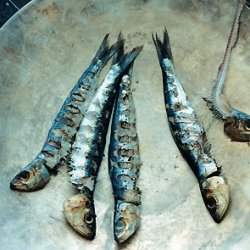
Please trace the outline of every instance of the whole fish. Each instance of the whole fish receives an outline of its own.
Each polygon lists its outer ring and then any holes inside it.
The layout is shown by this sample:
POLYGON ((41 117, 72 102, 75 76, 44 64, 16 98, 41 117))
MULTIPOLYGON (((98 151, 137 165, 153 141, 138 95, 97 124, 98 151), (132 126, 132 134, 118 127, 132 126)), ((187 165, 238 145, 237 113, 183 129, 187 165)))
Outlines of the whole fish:
MULTIPOLYGON (((72 183, 77 189, 80 192, 64 202, 64 215, 71 226, 79 233, 88 239, 94 239, 96 232, 96 217, 93 196, 98 172, 103 156, 106 140, 106 136, 110 118, 112 112, 113 104, 117 87, 118 79, 122 73, 137 56, 141 50, 141 47, 137 47, 127 54, 118 62, 114 62, 111 68, 100 87, 98 89, 96 94, 92 100, 81 124, 72 148, 70 178, 72 183)), ((123 41, 123 40, 120 35, 120 40, 123 41)))
POLYGON ((235 47, 238 40, 240 24, 240 18, 246 1, 239 0, 238 3, 237 8, 232 27, 222 63, 220 65, 215 83, 212 89, 212 96, 209 98, 203 98, 206 102, 209 108, 217 118, 224 121, 224 131, 226 135, 230 137, 232 141, 246 142, 250 142, 250 115, 249 115, 234 108, 230 105, 224 96, 223 91, 228 69, 231 56, 233 48, 235 47))
POLYGON ((109 149, 109 172, 113 188, 115 200, 114 223, 114 233, 115 239, 118 243, 122 243, 135 233, 140 223, 140 211, 138 207, 141 203, 141 190, 135 185, 139 176, 139 172, 141 164, 139 152, 139 145, 136 127, 136 112, 132 94, 131 86, 132 64, 129 70, 123 77, 119 86, 119 91, 114 110, 109 149))
POLYGON ((96 85, 97 79, 101 71, 112 56, 122 45, 121 41, 110 47, 109 48, 108 39, 109 33, 104 38, 94 58, 88 68, 82 75, 64 102, 49 131, 44 145, 41 151, 34 160, 21 170, 10 183, 10 188, 15 190, 24 191, 34 191, 43 188, 50 180, 50 174, 57 171, 57 170, 64 161, 67 161, 75 135, 83 118, 90 101, 90 100, 96 91, 96 85))
POLYGON ((185 158, 196 175, 199 182, 201 193, 207 208, 215 221, 220 222, 228 207, 229 203, 229 187, 226 180, 221 174, 221 168, 218 167, 215 161, 210 154, 210 150, 211 146, 208 142, 205 131, 199 122, 190 102, 189 102, 185 92, 182 86, 177 78, 174 66, 168 34, 165 28, 163 41, 162 43, 156 35, 153 39, 157 52, 163 76, 163 81, 166 112, 167 112, 170 129, 175 142, 183 156, 185 158))

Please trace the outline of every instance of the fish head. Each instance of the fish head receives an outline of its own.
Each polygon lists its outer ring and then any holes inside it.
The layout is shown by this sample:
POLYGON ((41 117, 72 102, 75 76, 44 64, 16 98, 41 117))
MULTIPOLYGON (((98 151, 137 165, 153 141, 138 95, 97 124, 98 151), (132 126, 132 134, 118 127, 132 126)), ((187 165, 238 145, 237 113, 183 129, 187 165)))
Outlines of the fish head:
POLYGON ((115 239, 118 243, 122 243, 132 236, 136 231, 141 221, 139 208, 134 204, 132 203, 120 202, 116 204, 116 208, 114 218, 114 233, 115 239))
POLYGON ((94 239, 95 238, 96 230, 96 218, 93 200, 88 198, 88 196, 84 194, 78 194, 73 196, 64 202, 64 206, 63 210, 65 217, 68 222, 78 233, 82 235, 86 238, 90 240, 94 239))
POLYGON ((229 203, 229 187, 224 177, 220 176, 213 176, 209 178, 204 180, 201 184, 201 190, 204 201, 208 210, 215 221, 215 222, 219 223, 222 219, 228 207, 229 203))
POLYGON ((250 116, 246 114, 243 115, 245 116, 239 117, 229 118, 225 121, 224 126, 224 132, 234 141, 246 142, 250 142, 250 116))
POLYGON ((29 164, 18 173, 13 179, 10 184, 10 188, 13 190, 24 191, 33 191, 41 189, 50 181, 50 174, 47 169, 41 161, 35 160, 29 164))

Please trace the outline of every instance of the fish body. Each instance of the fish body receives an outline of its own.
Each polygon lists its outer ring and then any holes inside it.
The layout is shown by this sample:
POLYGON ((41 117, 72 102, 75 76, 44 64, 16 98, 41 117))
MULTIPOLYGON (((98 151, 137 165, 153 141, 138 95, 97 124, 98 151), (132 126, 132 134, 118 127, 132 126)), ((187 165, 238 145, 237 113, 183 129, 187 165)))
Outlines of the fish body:
POLYGON ((113 188, 113 191, 115 199, 114 224, 114 235, 117 242, 121 243, 125 241, 135 233, 140 223, 140 211, 138 207, 141 203, 141 190, 135 185, 139 176, 139 172, 141 164, 139 150, 139 144, 136 126, 136 112, 131 89, 131 69, 129 72, 123 76, 121 81, 114 111, 111 133, 109 151, 109 172, 113 188))
POLYGON ((67 161, 71 150, 71 146, 74 140, 76 133, 88 107, 90 100, 96 91, 97 79, 101 71, 111 57, 121 46, 121 41, 110 47, 108 46, 108 33, 103 40, 95 56, 90 65, 80 78, 66 99, 56 117, 49 131, 45 142, 41 151, 34 160, 20 171, 15 177, 10 184, 10 187, 15 190, 24 191, 34 191, 42 188, 49 182, 51 173, 56 172, 59 166, 65 161, 67 161))
MULTIPOLYGON (((76 136, 76 139, 72 147, 72 151, 70 168, 72 169, 70 172, 70 179, 72 183, 78 190, 79 194, 68 199, 64 204, 64 213, 67 220, 72 227, 86 238, 91 239, 95 238, 96 224, 94 202, 93 197, 98 171, 101 163, 106 142, 106 137, 107 131, 115 97, 118 82, 117 80, 130 63, 134 60, 142 48, 135 48, 132 52, 124 56, 118 63, 114 63, 104 80, 98 89, 90 104, 76 136), (81 207, 78 206, 72 209, 72 201, 84 199, 89 201, 87 203, 87 210, 83 210, 86 208, 83 202, 81 207), (80 210, 84 212, 77 213, 80 210), (87 215, 88 221, 85 220, 87 215), (91 220, 91 224, 87 222, 91 220)), ((77 204, 74 201, 73 204, 77 204)))
POLYGON ((224 121, 224 131, 227 136, 231 138, 232 141, 246 142, 250 142, 250 115, 247 114, 232 107, 226 99, 223 92, 224 90, 226 78, 230 62, 232 51, 236 45, 238 40, 239 35, 240 23, 240 19, 244 6, 248 6, 245 0, 239 0, 237 6, 236 12, 231 30, 224 55, 223 61, 219 67, 218 73, 216 78, 215 83, 212 89, 212 93, 210 98, 204 98, 209 108, 218 119, 224 121))
POLYGON ((218 167, 215 161, 209 153, 211 146, 208 142, 205 131, 199 122, 192 106, 188 99, 184 90, 176 75, 167 30, 164 30, 164 39, 162 43, 157 36, 152 38, 156 47, 163 76, 164 95, 167 115, 171 132, 174 139, 182 155, 186 159, 193 171, 196 175, 199 182, 200 188, 205 204, 211 215, 216 222, 220 222, 227 209, 229 202, 229 188, 226 180, 221 174, 221 168, 218 167))

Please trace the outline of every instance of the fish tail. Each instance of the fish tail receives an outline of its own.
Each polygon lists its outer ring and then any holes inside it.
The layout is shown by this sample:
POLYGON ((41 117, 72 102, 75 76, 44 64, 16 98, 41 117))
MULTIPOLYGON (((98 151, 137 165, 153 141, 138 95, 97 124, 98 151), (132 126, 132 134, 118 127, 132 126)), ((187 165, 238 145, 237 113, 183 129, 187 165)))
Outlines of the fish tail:
POLYGON ((117 43, 121 43, 121 45, 117 51, 115 53, 113 57, 112 64, 113 65, 119 63, 119 62, 122 58, 124 55, 124 41, 125 41, 123 37, 123 34, 120 32, 118 36, 117 43))
POLYGON ((134 61, 139 54, 143 48, 143 46, 139 46, 134 48, 130 51, 131 52, 125 54, 118 63, 118 65, 120 68, 122 72, 128 72, 131 68, 132 66, 134 61))
MULTIPOLYGON (((120 47, 116 52, 113 57, 112 65, 117 64, 121 61, 124 56, 124 43, 123 46, 120 47)), ((123 75, 127 74, 131 76, 132 75, 132 71, 134 60, 127 66, 126 70, 125 70, 123 75)), ((123 40, 123 36, 121 32, 120 32, 118 37, 118 41, 121 40, 123 40)))
POLYGON ((152 34, 152 38, 155 46, 156 48, 157 54, 160 62, 166 58, 168 58, 173 64, 173 58, 171 50, 170 41, 168 33, 166 28, 165 27, 163 34, 163 42, 159 39, 157 34, 152 34))
POLYGON ((95 56, 95 59, 98 59, 102 61, 104 65, 105 65, 114 54, 120 48, 124 45, 124 39, 122 38, 118 39, 118 41, 114 44, 111 46, 109 46, 109 34, 110 33, 106 34, 95 56))
POLYGON ((125 74, 129 75, 131 78, 133 70, 134 61, 133 60, 127 68, 125 72, 125 74))

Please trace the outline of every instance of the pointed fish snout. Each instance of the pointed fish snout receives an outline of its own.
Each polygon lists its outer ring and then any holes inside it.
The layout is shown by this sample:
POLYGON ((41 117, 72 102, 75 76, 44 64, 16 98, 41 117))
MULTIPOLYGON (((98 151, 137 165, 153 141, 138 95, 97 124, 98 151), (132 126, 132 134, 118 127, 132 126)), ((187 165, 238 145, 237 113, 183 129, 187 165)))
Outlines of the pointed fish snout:
POLYGON ((10 188, 13 190, 30 192, 28 191, 35 191, 43 188, 50 180, 50 174, 46 168, 42 165, 38 167, 35 165, 31 164, 27 166, 16 175, 10 183, 10 188))
POLYGON ((10 183, 10 189, 15 190, 21 190, 19 191, 23 190, 23 191, 27 190, 27 185, 24 184, 26 183, 24 183, 17 178, 15 177, 10 183))

